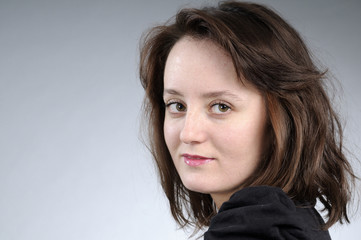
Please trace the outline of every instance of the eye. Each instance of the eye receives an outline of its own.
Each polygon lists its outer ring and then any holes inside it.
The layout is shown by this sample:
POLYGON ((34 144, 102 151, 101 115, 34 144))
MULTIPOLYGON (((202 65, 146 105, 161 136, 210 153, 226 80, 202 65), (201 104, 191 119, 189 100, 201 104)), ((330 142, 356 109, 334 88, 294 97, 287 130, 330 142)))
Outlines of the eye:
POLYGON ((222 114, 227 112, 231 110, 231 108, 227 105, 223 103, 217 103, 212 105, 211 110, 212 112, 218 114, 222 114))
POLYGON ((178 102, 170 102, 172 103, 168 103, 166 106, 169 110, 171 113, 175 113, 182 112, 186 111, 186 108, 182 103, 178 102))

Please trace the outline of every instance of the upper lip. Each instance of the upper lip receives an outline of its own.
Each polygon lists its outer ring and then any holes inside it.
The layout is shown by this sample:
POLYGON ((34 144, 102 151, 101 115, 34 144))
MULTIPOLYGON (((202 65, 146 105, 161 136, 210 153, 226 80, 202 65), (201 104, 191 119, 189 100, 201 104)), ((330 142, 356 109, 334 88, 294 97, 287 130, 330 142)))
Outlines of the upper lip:
POLYGON ((199 160, 206 159, 213 159, 213 158, 201 156, 200 155, 186 154, 182 154, 182 156, 190 159, 201 159, 199 160))

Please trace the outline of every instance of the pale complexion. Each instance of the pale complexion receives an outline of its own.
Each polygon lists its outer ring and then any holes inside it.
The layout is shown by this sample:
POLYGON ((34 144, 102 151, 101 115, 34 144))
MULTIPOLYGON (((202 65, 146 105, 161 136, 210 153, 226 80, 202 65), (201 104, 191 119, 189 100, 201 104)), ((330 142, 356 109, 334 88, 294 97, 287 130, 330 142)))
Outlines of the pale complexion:
POLYGON ((255 170, 260 160, 265 146, 266 110, 263 96, 253 87, 249 84, 242 84, 237 75, 230 57, 220 48, 209 40, 198 40, 188 37, 184 37, 176 43, 170 52, 166 64, 164 74, 164 102, 167 107, 164 124, 164 134, 166 143, 172 157, 175 166, 186 188, 193 191, 210 194, 215 202, 218 208, 236 191, 240 189, 242 184, 255 170))

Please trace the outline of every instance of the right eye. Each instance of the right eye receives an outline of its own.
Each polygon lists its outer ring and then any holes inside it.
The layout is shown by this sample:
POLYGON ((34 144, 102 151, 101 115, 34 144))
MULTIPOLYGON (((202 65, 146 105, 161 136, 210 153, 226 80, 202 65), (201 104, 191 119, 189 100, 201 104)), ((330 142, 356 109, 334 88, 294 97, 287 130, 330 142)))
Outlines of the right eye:
POLYGON ((173 113, 185 112, 186 110, 186 108, 182 103, 178 102, 172 102, 166 105, 170 112, 173 113))

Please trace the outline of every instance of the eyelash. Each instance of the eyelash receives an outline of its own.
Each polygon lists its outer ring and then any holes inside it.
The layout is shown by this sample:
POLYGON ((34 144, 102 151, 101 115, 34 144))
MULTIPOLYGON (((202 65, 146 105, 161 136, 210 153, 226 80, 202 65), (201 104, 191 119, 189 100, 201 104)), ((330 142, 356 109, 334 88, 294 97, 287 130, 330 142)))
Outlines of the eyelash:
MULTIPOLYGON (((186 110, 185 104, 184 104, 179 101, 175 100, 171 100, 167 102, 165 106, 167 107, 165 108, 169 108, 173 105, 181 104, 186 110)), ((184 111, 182 111, 174 112, 170 111, 173 113, 179 113, 184 111)))
MULTIPOLYGON (((223 112, 220 110, 221 113, 215 113, 215 111, 210 111, 213 113, 218 114, 216 115, 221 115, 226 113, 233 109, 231 107, 228 103, 221 101, 217 101, 210 104, 210 109, 212 110, 216 105, 221 106, 226 108, 226 110, 227 111, 223 112)), ((175 106, 176 108, 179 103, 184 109, 185 110, 179 110, 171 111, 171 112, 176 114, 178 113, 185 112, 187 108, 186 107, 183 103, 177 100, 169 100, 165 105, 166 108, 170 108, 173 105, 177 105, 175 106)))
POLYGON ((218 105, 219 106, 224 106, 228 109, 224 112, 220 113, 217 114, 224 114, 230 111, 231 110, 233 109, 229 106, 231 105, 222 101, 219 101, 211 104, 211 108, 212 108, 218 105))

